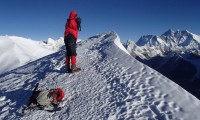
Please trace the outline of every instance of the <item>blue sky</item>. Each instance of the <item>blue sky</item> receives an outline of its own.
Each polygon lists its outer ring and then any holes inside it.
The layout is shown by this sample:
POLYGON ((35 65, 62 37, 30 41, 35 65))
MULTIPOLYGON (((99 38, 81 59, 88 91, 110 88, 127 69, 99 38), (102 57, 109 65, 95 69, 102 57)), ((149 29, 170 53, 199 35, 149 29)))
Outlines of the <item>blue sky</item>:
POLYGON ((122 42, 124 42, 129 39, 136 41, 143 35, 150 34, 156 35, 160 35, 169 29, 178 30, 176 29, 184 30, 188 30, 196 34, 200 35, 200 6, 199 8, 200 2, 199 0, 0 0, 0 35, 14 35, 29 38, 36 40, 46 40, 50 37, 51 38, 56 39, 63 36, 65 23, 71 10, 76 10, 78 14, 82 19, 82 30, 79 34, 79 39, 85 39, 94 35, 109 31, 113 31, 117 32, 120 37, 122 42))

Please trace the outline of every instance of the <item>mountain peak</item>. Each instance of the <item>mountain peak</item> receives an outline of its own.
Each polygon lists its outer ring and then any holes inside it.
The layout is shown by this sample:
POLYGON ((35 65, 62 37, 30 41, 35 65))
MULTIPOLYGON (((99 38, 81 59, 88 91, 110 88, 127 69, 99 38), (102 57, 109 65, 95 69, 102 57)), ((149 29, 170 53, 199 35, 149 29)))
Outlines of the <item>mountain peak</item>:
POLYGON ((171 29, 168 30, 160 36, 172 36, 176 35, 177 36, 181 36, 182 35, 187 36, 191 34, 192 33, 187 30, 183 30, 177 29, 179 30, 174 31, 171 29))
POLYGON ((181 30, 177 29, 179 30, 175 31, 174 35, 175 33, 175 36, 190 36, 191 34, 192 33, 187 30, 181 30))
MULTIPOLYGON (((152 35, 147 35, 141 36, 139 40, 136 43, 137 46, 141 47, 145 47, 146 51, 148 51, 148 55, 153 57, 161 53, 166 53, 169 51, 186 51, 199 50, 200 46, 200 36, 192 33, 187 30, 179 30, 174 31, 171 29, 170 29, 165 32, 165 33, 160 36, 152 35), (158 52, 153 52, 156 51, 158 52)), ((135 48, 136 47, 132 48, 135 49, 135 48)))
POLYGON ((173 36, 174 35, 174 31, 171 29, 168 30, 164 33, 161 35, 168 36, 170 36, 168 35, 173 36))
POLYGON ((164 45, 165 44, 164 41, 159 37, 161 36, 153 35, 147 35, 143 36, 135 43, 139 46, 145 46, 146 45, 152 47, 153 46, 164 45))

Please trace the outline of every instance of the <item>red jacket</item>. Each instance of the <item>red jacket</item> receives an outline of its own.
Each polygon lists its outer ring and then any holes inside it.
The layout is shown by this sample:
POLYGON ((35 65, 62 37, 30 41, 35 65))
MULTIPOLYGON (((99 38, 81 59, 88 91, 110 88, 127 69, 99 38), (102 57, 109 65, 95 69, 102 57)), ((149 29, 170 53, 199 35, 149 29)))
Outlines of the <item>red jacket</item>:
POLYGON ((76 18, 75 18, 77 15, 76 11, 72 11, 69 16, 68 20, 65 25, 65 31, 64 36, 66 36, 71 33, 73 36, 74 34, 74 36, 77 40, 78 36, 78 26, 76 20, 76 18))
POLYGON ((54 91, 53 96, 53 102, 56 102, 54 103, 59 102, 64 98, 64 93, 62 89, 60 88, 58 88, 54 91))

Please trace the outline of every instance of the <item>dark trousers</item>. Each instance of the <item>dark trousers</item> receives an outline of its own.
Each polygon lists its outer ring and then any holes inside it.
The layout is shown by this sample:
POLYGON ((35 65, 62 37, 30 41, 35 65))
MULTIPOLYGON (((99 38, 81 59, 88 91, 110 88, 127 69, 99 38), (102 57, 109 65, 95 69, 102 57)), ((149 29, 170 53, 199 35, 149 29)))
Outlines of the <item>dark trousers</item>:
POLYGON ((67 51, 66 56, 77 56, 76 49, 76 38, 71 34, 67 34, 69 35, 65 36, 64 40, 66 49, 67 51))

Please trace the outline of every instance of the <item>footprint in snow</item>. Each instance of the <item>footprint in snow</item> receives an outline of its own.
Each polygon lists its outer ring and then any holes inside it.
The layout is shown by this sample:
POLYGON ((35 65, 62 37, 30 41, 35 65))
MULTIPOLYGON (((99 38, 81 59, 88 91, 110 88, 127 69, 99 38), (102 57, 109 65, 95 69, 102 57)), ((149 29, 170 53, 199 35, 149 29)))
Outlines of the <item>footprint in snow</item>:
POLYGON ((7 98, 5 96, 1 96, 0 98, 0 102, 5 100, 7 98))

